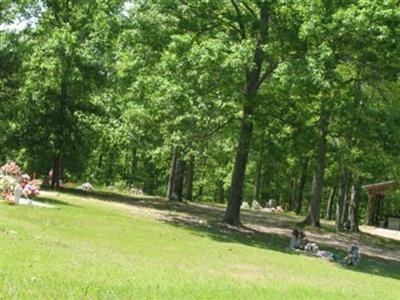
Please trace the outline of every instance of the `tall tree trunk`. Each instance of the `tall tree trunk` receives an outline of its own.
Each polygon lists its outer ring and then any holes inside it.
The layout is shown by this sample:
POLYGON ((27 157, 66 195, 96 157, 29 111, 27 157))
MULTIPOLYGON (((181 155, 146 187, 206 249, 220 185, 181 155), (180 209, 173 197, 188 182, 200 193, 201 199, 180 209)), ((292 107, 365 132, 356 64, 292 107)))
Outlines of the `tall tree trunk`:
POLYGON ((54 158, 53 160, 53 164, 52 171, 53 169, 52 176, 51 185, 52 189, 55 189, 60 187, 60 183, 59 185, 60 180, 61 162, 61 158, 62 160, 61 154, 57 154, 54 158))
MULTIPOLYGON (((239 141, 237 149, 230 190, 228 203, 225 214, 224 221, 231 225, 237 226, 240 225, 240 209, 243 199, 243 187, 248 156, 250 148, 251 138, 253 127, 252 116, 255 105, 254 100, 260 86, 273 72, 275 67, 272 63, 262 76, 261 73, 265 59, 264 47, 267 43, 269 24, 269 14, 267 2, 260 2, 260 12, 258 33, 256 37, 257 40, 253 60, 254 65, 250 68, 246 69, 245 75, 246 81, 246 86, 245 97, 243 107, 243 116, 241 121, 239 141)), ((240 29, 242 39, 246 39, 246 27, 243 21, 241 12, 235 1, 231 1, 234 7, 236 12, 237 21, 240 29)))
POLYGON ((314 175, 313 184, 313 196, 309 208, 308 214, 304 222, 306 224, 311 225, 316 227, 320 227, 320 210, 323 193, 324 181, 325 168, 327 148, 327 139, 329 124, 329 116, 327 112, 323 108, 321 114, 319 123, 320 135, 319 143, 317 151, 316 163, 316 167, 314 175))
POLYGON ((107 178, 113 185, 113 180, 114 178, 113 173, 115 164, 114 161, 116 155, 116 151, 112 151, 114 150, 112 148, 109 153, 108 162, 107 174, 107 178))
POLYGON ((197 196, 198 200, 202 200, 201 199, 204 193, 204 179, 206 172, 207 164, 208 160, 207 162, 208 157, 204 155, 202 155, 201 162, 201 163, 200 182, 198 191, 197 196))
POLYGON ((301 173, 300 178, 299 184, 297 197, 296 200, 296 206, 295 211, 298 216, 301 213, 304 196, 304 192, 306 184, 308 169, 309 162, 308 159, 304 159, 302 163, 301 173))
POLYGON ((176 195, 174 195, 176 179, 177 167, 177 163, 179 156, 179 147, 175 146, 173 152, 171 160, 170 172, 168 184, 166 197, 170 200, 174 200, 176 199, 176 195))
POLYGON ((231 189, 229 195, 229 200, 225 215, 224 221, 232 225, 236 226, 240 225, 240 209, 243 199, 243 187, 248 156, 250 147, 251 135, 253 127, 252 123, 249 119, 252 111, 250 107, 245 107, 244 112, 244 117, 241 122, 241 128, 239 141, 239 145, 237 149, 236 157, 232 179, 231 184, 231 189))
POLYGON ((343 230, 343 222, 342 224, 344 208, 347 192, 348 186, 347 188, 348 182, 349 171, 345 168, 343 168, 341 172, 340 185, 339 195, 336 208, 336 215, 335 220, 336 224, 336 228, 339 232, 343 230))
POLYGON ((101 169, 102 168, 103 160, 103 150, 101 147, 100 152, 100 154, 98 159, 96 171, 96 178, 99 178, 101 169))
POLYGON ((56 130, 57 138, 55 148, 56 155, 53 161, 53 173, 51 185, 53 189, 55 188, 59 188, 60 177, 62 166, 61 167, 63 152, 65 147, 64 144, 65 144, 66 128, 65 121, 67 109, 68 87, 67 79, 66 68, 64 68, 61 75, 60 91, 59 98, 59 102, 58 121, 56 126, 56 130))
MULTIPOLYGON (((142 161, 143 167, 143 169, 147 171, 146 172, 142 177, 142 188, 144 193, 149 194, 153 194, 154 192, 157 188, 158 187, 157 180, 154 175, 156 171, 154 170, 156 169, 152 160, 146 157, 144 157, 142 161)), ((138 187, 138 183, 136 181, 134 186, 138 187)))
POLYGON ((291 183, 291 191, 289 196, 288 207, 287 209, 290 211, 292 211, 294 207, 296 199, 296 190, 297 180, 296 178, 292 178, 291 183))
POLYGON ((199 186, 197 197, 199 199, 201 199, 204 193, 204 185, 201 183, 199 186))
POLYGON ((130 174, 130 160, 128 152, 125 152, 124 155, 124 171, 123 169, 124 173, 124 180, 127 180, 129 178, 130 174))
POLYGON ((356 177, 354 180, 352 187, 350 204, 349 215, 350 226, 350 230, 354 232, 358 232, 359 230, 358 226, 359 224, 359 208, 361 197, 362 184, 362 180, 361 177, 356 177))
POLYGON ((327 207, 325 217, 327 220, 331 220, 332 218, 333 209, 335 194, 336 194, 337 186, 336 182, 335 182, 330 191, 328 199, 327 207))
POLYGON ((131 167, 131 177, 133 181, 138 178, 134 178, 136 177, 136 175, 138 165, 137 148, 134 148, 132 151, 132 155, 131 164, 130 169, 131 167))
POLYGON ((341 215, 341 223, 347 230, 347 223, 349 220, 349 211, 351 195, 352 179, 352 175, 350 171, 348 174, 348 181, 346 187, 346 191, 343 209, 343 211, 341 215))
POLYGON ((253 200, 256 200, 258 203, 260 200, 261 182, 262 160, 261 162, 261 159, 258 159, 256 163, 255 180, 254 187, 253 200))
POLYGON ((217 184, 216 199, 219 203, 224 203, 225 201, 225 197, 224 184, 223 180, 217 180, 217 184))
POLYGON ((193 200, 193 186, 195 166, 195 157, 192 155, 191 154, 187 168, 186 178, 185 183, 185 199, 189 200, 189 201, 193 200))
POLYGON ((186 163, 183 159, 179 159, 177 165, 177 169, 175 181, 176 179, 176 181, 174 189, 175 189, 174 193, 176 196, 177 200, 182 201, 183 199, 183 192, 185 173, 185 169, 186 163))

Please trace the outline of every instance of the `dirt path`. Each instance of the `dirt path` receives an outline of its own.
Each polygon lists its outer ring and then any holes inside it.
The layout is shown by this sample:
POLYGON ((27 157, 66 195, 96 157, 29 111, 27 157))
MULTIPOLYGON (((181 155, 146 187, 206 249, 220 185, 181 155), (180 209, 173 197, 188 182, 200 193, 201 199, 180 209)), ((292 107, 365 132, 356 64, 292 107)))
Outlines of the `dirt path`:
POLYGON ((361 226, 360 229, 363 232, 365 232, 375 236, 378 236, 386 238, 395 240, 400 241, 400 231, 396 230, 391 230, 382 228, 378 228, 370 226, 361 226))

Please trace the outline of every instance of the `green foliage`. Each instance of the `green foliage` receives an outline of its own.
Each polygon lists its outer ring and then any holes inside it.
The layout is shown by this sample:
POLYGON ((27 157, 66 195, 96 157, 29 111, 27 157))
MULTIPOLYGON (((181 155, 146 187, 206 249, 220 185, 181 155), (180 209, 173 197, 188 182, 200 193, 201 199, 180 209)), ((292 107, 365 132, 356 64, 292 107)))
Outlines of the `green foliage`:
POLYGON ((19 19, 35 18, 34 24, 20 31, 1 30, 0 35, 0 144, 0 159, 10 158, 25 162, 28 170, 42 176, 47 175, 57 157, 61 157, 62 179, 112 185, 139 186, 149 193, 164 195, 172 149, 179 145, 183 159, 195 158, 194 194, 213 199, 222 182, 225 197, 230 186, 242 110, 246 97, 246 72, 254 70, 254 52, 259 42, 260 8, 266 6, 269 18, 268 37, 262 47, 265 60, 261 73, 272 71, 270 77, 260 85, 256 96, 251 101, 255 108, 250 117, 254 129, 245 185, 245 200, 252 199, 257 159, 262 161, 262 203, 273 197, 285 204, 290 196, 293 182, 299 182, 304 164, 308 164, 304 192, 306 199, 311 187, 319 134, 318 127, 321 111, 330 115, 326 173, 326 183, 328 187, 334 184, 343 166, 370 182, 398 177, 399 169, 399 62, 400 14, 395 1, 277 1, 156 1, 135 1, 128 5, 123 1, 2 1, 1 22, 12 23, 19 19))

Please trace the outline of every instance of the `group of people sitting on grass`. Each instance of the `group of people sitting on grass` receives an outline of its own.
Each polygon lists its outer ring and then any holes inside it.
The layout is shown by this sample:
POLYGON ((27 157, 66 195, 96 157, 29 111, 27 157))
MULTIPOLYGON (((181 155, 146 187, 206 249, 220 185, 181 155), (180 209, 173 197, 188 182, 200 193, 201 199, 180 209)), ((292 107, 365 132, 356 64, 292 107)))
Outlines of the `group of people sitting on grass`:
POLYGON ((294 228, 292 232, 292 237, 290 243, 290 249, 297 251, 303 251, 307 254, 312 255, 331 261, 337 262, 345 265, 349 265, 356 266, 360 262, 361 258, 359 251, 359 248, 357 244, 353 244, 349 247, 347 256, 343 258, 339 255, 331 252, 330 251, 320 250, 317 244, 309 241, 306 237, 304 231, 298 228, 294 228))

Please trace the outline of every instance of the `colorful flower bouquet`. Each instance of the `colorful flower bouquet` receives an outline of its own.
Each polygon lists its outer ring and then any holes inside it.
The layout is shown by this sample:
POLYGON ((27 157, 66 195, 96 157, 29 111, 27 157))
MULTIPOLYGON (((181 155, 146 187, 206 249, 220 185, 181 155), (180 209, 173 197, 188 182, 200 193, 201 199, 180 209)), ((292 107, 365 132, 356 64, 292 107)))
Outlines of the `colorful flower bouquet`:
POLYGON ((8 175, 3 175, 1 176, 0 177, 0 189, 1 195, 4 200, 6 200, 7 203, 14 204, 13 197, 13 193, 15 188, 17 184, 17 180, 13 177, 8 175))
POLYGON ((40 182, 37 180, 33 180, 31 181, 25 185, 23 192, 28 198, 32 198, 36 197, 39 193, 40 187, 40 182))
POLYGON ((14 196, 12 192, 4 192, 2 195, 3 199, 4 197, 5 202, 11 205, 15 205, 15 201, 14 196))
POLYGON ((6 175, 0 177, 0 191, 3 192, 7 192, 14 191, 15 187, 17 183, 17 181, 13 177, 6 175))
POLYGON ((14 176, 18 176, 21 175, 21 170, 19 166, 14 162, 12 161, 8 161, 7 163, 0 168, 0 173, 4 175, 14 176))
POLYGON ((38 180, 30 180, 29 175, 21 175, 21 169, 14 161, 9 161, 0 168, 0 192, 1 196, 7 203, 11 204, 15 204, 14 193, 16 189, 19 185, 23 190, 22 194, 29 198, 33 198, 39 194, 40 187, 42 182, 38 180))

